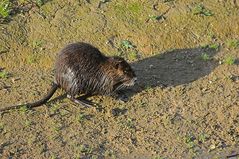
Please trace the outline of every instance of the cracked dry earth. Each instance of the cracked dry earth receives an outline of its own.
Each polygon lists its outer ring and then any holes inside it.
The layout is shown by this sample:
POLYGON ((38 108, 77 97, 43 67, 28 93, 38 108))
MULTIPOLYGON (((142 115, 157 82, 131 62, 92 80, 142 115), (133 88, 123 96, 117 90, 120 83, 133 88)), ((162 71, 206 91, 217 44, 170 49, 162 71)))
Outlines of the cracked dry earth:
POLYGON ((4 108, 16 104, 34 101, 39 99, 47 92, 53 79, 53 66, 56 55, 60 49, 70 42, 83 41, 91 43, 108 56, 119 55, 127 59, 135 70, 139 80, 137 85, 126 92, 130 100, 126 103, 107 97, 96 96, 90 99, 100 104, 102 107, 92 108, 85 108, 75 104, 63 97, 64 91, 58 90, 51 101, 39 108, 28 110, 24 108, 0 115, 0 158, 55 158, 81 158, 85 159, 118 158, 126 159, 131 158, 153 159, 190 158, 208 159, 215 158, 237 158, 239 153, 239 69, 238 63, 239 53, 239 14, 238 1, 206 0, 154 0, 150 1, 138 0, 104 1, 94 0, 90 1, 78 0, 65 1, 61 0, 46 1, 41 7, 32 6, 29 10, 12 15, 8 21, 0 24, 0 62, 1 74, 8 72, 6 76, 0 76, 0 107, 4 108), (126 49, 122 47, 122 41, 127 43, 126 49))

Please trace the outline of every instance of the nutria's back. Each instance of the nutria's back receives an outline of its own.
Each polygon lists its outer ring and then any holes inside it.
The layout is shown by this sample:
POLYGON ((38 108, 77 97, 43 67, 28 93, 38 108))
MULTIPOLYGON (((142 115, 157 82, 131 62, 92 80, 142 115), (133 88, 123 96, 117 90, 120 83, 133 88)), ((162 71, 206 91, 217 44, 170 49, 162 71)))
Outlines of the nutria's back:
POLYGON ((55 69, 55 82, 62 88, 70 95, 74 96, 78 94, 109 94, 116 89, 125 85, 132 85, 133 79, 135 75, 129 64, 123 59, 119 57, 108 57, 104 55, 96 48, 89 44, 80 42, 82 43, 75 43, 67 45, 64 49, 61 50, 56 60, 55 69))

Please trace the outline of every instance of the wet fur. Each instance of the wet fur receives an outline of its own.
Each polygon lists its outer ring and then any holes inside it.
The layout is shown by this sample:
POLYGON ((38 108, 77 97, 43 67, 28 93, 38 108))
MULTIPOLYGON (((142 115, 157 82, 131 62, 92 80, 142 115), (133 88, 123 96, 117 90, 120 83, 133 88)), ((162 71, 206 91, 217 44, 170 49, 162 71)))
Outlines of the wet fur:
POLYGON ((55 67, 55 80, 58 85, 66 91, 69 95, 74 96, 80 94, 90 94, 94 95, 97 94, 104 95, 108 95, 112 93, 119 86, 125 82, 125 73, 121 72, 124 71, 122 67, 127 67, 128 71, 130 71, 129 78, 134 78, 135 75, 127 62, 123 59, 119 57, 107 57, 104 55, 96 48, 91 45, 84 43, 75 43, 69 45, 61 51, 57 59, 55 67))

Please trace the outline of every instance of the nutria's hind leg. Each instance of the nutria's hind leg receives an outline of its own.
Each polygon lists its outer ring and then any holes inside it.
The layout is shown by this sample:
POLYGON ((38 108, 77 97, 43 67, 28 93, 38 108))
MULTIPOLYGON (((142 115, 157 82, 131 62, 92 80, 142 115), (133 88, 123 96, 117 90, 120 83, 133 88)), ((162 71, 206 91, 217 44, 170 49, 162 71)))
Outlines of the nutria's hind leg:
POLYGON ((91 103, 86 100, 80 99, 78 99, 70 95, 67 95, 68 98, 73 102, 77 104, 79 104, 85 107, 90 107, 93 105, 91 103))
POLYGON ((95 105, 96 105, 96 104, 86 99, 86 98, 92 96, 90 94, 86 94, 86 95, 81 96, 77 98, 74 97, 70 95, 67 95, 68 98, 75 103, 80 104, 85 107, 91 107, 95 105))

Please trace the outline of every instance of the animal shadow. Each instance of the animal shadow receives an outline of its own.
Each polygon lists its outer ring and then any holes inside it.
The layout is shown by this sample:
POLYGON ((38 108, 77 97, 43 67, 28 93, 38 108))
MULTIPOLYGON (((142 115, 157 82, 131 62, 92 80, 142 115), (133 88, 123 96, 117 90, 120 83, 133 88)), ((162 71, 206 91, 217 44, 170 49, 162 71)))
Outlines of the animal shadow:
POLYGON ((217 52, 218 50, 206 48, 193 48, 189 49, 178 49, 160 54, 132 63, 132 68, 134 69, 137 76, 138 80, 137 84, 132 88, 133 93, 125 93, 131 96, 144 90, 145 89, 155 87, 165 87, 176 86, 190 83, 209 74, 217 67, 218 61, 214 60, 213 57, 217 52))
MULTIPOLYGON (((120 97, 116 99, 126 102, 134 95, 148 88, 161 87, 163 88, 172 86, 176 86, 190 83, 194 81, 207 75, 217 67, 218 61, 214 60, 213 57, 217 52, 218 50, 206 48, 193 48, 189 49, 178 49, 160 54, 132 63, 132 67, 135 71, 138 80, 136 85, 130 89, 126 90, 119 94, 120 97)), ((117 108, 112 110, 113 116, 117 116, 125 114, 128 110, 121 110, 117 108)), ((66 95, 62 95, 50 101, 53 102, 66 97, 66 95)), ((100 106, 98 109, 102 109, 100 106)))

